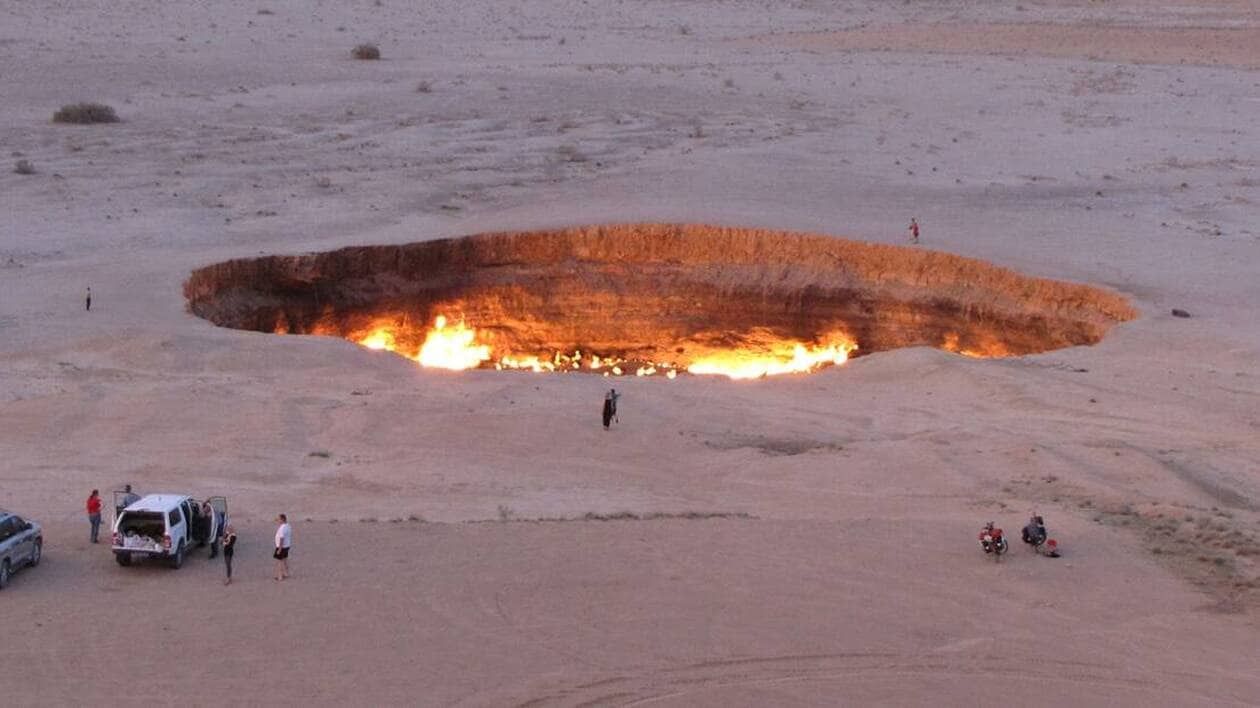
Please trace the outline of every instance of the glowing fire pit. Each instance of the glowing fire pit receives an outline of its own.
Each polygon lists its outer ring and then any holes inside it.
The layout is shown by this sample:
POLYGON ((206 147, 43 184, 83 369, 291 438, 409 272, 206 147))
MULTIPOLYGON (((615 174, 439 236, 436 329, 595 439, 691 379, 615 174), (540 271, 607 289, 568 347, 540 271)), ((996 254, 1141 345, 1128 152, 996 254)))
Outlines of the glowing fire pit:
POLYGON ((196 270, 184 286, 191 311, 221 326, 276 333, 332 335, 405 356, 426 367, 453 369, 487 368, 634 375, 720 374, 739 379, 812 371, 858 355, 907 346, 931 346, 971 356, 1010 356, 1097 342, 1111 326, 1136 314, 1121 296, 1090 286, 1031 278, 975 260, 929 251, 861 243, 814 235, 715 227, 646 224, 609 226, 514 234, 492 234, 395 246, 354 247, 326 253, 235 260, 196 270))

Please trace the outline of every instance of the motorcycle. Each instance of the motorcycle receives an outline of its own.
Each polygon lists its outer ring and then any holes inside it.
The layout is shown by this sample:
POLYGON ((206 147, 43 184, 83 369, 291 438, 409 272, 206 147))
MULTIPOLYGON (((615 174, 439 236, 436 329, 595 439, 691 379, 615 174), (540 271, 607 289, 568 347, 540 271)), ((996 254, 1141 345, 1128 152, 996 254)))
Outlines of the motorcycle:
POLYGON ((1008 550, 1008 544, 1001 528, 996 528, 992 522, 989 522, 979 534, 979 540, 985 555, 992 554, 996 561, 1000 561, 1000 557, 1008 550))

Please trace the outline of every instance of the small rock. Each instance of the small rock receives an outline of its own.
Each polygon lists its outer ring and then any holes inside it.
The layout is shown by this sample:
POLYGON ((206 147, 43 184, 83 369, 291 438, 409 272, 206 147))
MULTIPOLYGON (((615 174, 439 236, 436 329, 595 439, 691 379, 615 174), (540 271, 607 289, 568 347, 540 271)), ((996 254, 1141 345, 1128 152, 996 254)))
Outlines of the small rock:
POLYGON ((1191 317, 1190 313, 1184 309, 1172 308, 1171 313, 1174 317, 1187 318, 1191 317))

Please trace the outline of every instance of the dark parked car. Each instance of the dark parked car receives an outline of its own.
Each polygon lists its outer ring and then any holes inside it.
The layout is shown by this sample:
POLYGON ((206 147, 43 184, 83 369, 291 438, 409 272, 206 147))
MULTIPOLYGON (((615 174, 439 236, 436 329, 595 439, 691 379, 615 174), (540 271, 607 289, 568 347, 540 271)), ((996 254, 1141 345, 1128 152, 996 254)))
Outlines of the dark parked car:
POLYGON ((0 510, 0 589, 6 587, 14 571, 24 566, 37 566, 42 554, 42 529, 38 524, 27 521, 16 515, 0 510))

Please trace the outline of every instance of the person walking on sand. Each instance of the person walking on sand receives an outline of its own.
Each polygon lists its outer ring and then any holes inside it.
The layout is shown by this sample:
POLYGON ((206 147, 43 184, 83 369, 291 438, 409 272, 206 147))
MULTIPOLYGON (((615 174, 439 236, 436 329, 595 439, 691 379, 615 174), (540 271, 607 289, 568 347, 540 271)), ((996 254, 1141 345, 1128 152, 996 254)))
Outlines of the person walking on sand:
POLYGON ((617 408, 617 404, 620 394, 614 389, 610 389, 609 394, 612 401, 612 413, 614 421, 619 423, 619 418, 617 408))
POLYGON ((602 412, 602 420, 604 429, 608 430, 616 411, 616 396, 615 391, 611 389, 605 396, 602 412))
POLYGON ((92 299, 91 289, 89 286, 86 291, 85 306, 86 304, 86 311, 90 311, 91 307, 92 299))
POLYGON ((228 525, 222 540, 222 549, 226 572, 225 585, 231 584, 232 578, 232 565, 234 554, 234 549, 236 542, 236 534, 233 525, 228 525))
POLYGON ((99 490, 93 489, 86 502, 86 511, 90 525, 90 542, 94 544, 98 543, 99 530, 101 523, 101 518, 102 502, 99 495, 99 490))
POLYGON ((275 570, 275 580, 279 581, 283 580, 289 576, 288 559, 291 550, 292 530, 285 514, 281 514, 276 518, 279 524, 275 536, 275 550, 272 556, 276 559, 275 570))
POLYGON ((911 242, 914 244, 919 244, 920 228, 916 218, 912 217, 910 224, 908 228, 911 238, 911 242))

